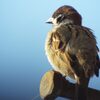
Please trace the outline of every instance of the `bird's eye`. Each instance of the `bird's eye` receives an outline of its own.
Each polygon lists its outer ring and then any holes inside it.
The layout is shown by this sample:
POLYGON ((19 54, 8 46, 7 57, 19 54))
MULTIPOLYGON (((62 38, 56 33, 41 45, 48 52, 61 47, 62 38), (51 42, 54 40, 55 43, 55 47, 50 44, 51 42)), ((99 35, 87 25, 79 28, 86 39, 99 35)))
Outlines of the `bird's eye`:
POLYGON ((62 22, 60 21, 64 20, 65 16, 64 14, 60 14, 57 18, 57 22, 62 22))

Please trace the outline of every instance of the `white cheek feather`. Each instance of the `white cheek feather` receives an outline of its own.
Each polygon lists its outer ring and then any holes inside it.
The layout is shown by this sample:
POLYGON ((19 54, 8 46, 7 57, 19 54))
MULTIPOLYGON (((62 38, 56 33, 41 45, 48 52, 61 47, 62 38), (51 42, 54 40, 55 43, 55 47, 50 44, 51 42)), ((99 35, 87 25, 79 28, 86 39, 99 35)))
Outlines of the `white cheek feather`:
POLYGON ((73 21, 69 19, 65 19, 65 20, 60 23, 62 24, 73 24, 73 21))

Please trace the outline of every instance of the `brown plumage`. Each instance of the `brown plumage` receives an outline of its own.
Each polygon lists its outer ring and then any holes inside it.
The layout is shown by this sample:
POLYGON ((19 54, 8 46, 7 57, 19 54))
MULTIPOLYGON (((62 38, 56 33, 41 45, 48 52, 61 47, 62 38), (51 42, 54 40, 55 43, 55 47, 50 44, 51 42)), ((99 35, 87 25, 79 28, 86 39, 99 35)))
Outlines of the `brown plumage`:
POLYGON ((77 81, 78 86, 79 84, 77 91, 78 89, 77 96, 78 95, 75 100, 82 100, 87 100, 87 88, 90 77, 94 75, 94 73, 97 77, 99 74, 99 70, 100 64, 97 47, 96 45, 96 41, 95 37, 90 29, 85 27, 81 25, 82 21, 81 15, 72 7, 70 6, 63 6, 61 7, 55 11, 52 17, 52 19, 49 19, 49 23, 52 23, 54 26, 50 32, 48 32, 48 33, 45 46, 46 55, 47 55, 49 61, 55 70, 59 72, 63 75, 65 76, 69 76, 77 81), (83 99, 80 97, 82 96, 83 98, 83 99), (83 96, 82 95, 80 94, 83 94, 83 96))

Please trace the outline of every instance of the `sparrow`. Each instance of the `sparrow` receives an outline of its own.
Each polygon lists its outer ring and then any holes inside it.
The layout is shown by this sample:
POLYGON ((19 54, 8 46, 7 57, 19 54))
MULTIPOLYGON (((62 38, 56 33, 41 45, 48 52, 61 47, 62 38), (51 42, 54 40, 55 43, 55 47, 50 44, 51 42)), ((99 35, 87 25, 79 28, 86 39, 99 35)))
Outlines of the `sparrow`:
POLYGON ((68 76, 76 80, 75 99, 76 100, 88 100, 87 93, 88 85, 90 78, 94 75, 96 75, 98 78, 99 74, 100 62, 98 54, 99 48, 98 50, 96 39, 91 29, 88 28, 82 25, 82 18, 78 11, 74 8, 73 7, 68 5, 64 5, 56 10, 53 14, 52 17, 47 20, 47 24, 48 23, 53 25, 52 29, 48 32, 45 44, 45 50, 48 60, 52 66, 54 70, 60 72, 63 76, 67 77, 68 76))

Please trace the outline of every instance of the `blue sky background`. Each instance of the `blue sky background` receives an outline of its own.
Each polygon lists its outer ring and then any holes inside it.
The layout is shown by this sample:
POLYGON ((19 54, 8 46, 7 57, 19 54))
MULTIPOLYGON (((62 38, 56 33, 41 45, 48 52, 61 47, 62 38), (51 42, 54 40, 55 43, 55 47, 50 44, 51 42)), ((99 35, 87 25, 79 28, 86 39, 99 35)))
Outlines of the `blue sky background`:
MULTIPOLYGON (((45 55, 44 49, 44 45, 47 32, 51 29, 51 25, 45 24, 45 22, 52 14, 57 8, 63 5, 70 5, 77 9, 79 11, 83 18, 83 25, 93 29, 94 33, 95 34, 97 38, 98 46, 100 49, 100 24, 99 26, 100 20, 100 1, 98 0, 0 0, 0 100, 39 100, 39 86, 40 80, 43 74, 51 68, 50 64, 49 64, 45 55)), ((100 90, 100 78, 92 77, 91 81, 89 86, 100 90)))

